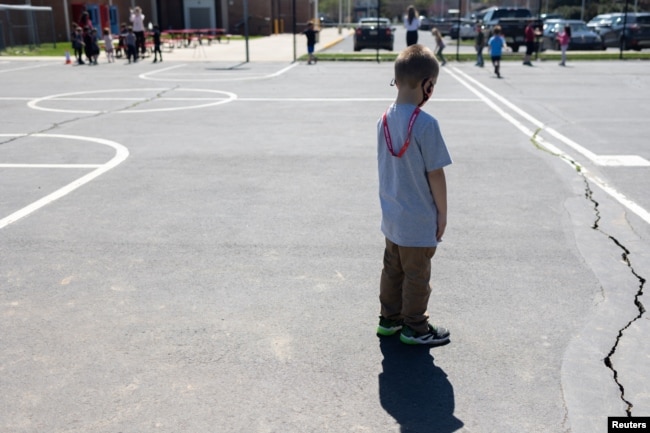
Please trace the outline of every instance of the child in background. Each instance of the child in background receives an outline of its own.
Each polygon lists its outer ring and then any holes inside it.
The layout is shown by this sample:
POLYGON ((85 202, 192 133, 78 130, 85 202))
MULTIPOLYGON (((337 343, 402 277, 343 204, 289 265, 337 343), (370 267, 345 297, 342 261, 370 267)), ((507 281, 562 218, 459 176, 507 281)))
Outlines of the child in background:
POLYGON ((122 23, 120 28, 120 32, 118 38, 118 43, 116 53, 116 57, 120 59, 123 55, 126 56, 126 37, 128 32, 127 31, 127 25, 124 23, 122 23))
POLYGON ((476 66, 483 67, 484 65, 483 50, 485 46, 485 37, 482 26, 480 22, 476 24, 476 30, 477 34, 475 38, 475 48, 477 55, 477 59, 476 66))
POLYGON ((107 59, 109 63, 113 63, 115 61, 114 54, 113 39, 111 34, 109 28, 104 28, 103 31, 103 37, 107 59))
POLYGON ((308 64, 316 63, 317 59, 314 54, 316 41, 316 35, 319 31, 314 29, 314 24, 310 21, 307 26, 307 29, 303 31, 307 38, 307 48, 309 56, 308 64))
POLYGON ((136 37, 131 26, 127 27, 127 33, 125 39, 127 50, 127 55, 128 63, 131 63, 132 58, 134 63, 137 62, 138 57, 136 45, 136 37))
POLYGON ((93 28, 91 31, 91 47, 90 51, 92 62, 92 64, 97 65, 98 63, 98 58, 100 53, 99 42, 99 38, 97 30, 93 28))
POLYGON ((561 59, 560 66, 566 66, 566 52, 569 46, 571 38, 571 27, 568 25, 564 27, 563 31, 558 34, 557 38, 561 48, 561 59))
POLYGON ((158 25, 154 25, 153 27, 154 57, 153 63, 156 63, 158 60, 158 55, 160 55, 160 62, 164 61, 163 60, 162 58, 161 45, 161 33, 158 25))
POLYGON ((75 57, 77 61, 77 64, 82 65, 86 63, 83 61, 84 43, 84 38, 82 32, 82 28, 75 25, 75 29, 73 33, 73 42, 72 40, 74 51, 75 57))
POLYGON ((433 28, 432 33, 435 38, 437 48, 435 53, 439 60, 441 60, 441 66, 444 66, 446 64, 446 60, 443 54, 443 51, 445 47, 446 46, 444 42, 441 34, 437 28, 433 28))
POLYGON ((498 78, 501 78, 500 71, 500 63, 504 47, 506 47, 506 43, 505 39, 501 35, 501 28, 497 25, 493 30, 493 34, 488 41, 488 45, 490 50, 491 59, 494 67, 494 71, 498 78))

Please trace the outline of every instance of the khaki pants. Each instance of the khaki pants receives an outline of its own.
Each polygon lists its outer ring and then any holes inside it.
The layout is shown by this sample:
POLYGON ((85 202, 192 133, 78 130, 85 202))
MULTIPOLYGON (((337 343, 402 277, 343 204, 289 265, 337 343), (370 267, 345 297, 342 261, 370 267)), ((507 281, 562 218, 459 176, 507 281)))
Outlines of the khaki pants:
POLYGON ((380 283, 380 291, 381 315, 387 319, 396 320, 403 319, 404 323, 416 331, 421 333, 428 332, 428 319, 427 308, 431 290, 429 283, 431 272, 431 260, 436 251, 436 247, 401 247, 386 239, 386 246, 384 254, 383 267, 380 283))

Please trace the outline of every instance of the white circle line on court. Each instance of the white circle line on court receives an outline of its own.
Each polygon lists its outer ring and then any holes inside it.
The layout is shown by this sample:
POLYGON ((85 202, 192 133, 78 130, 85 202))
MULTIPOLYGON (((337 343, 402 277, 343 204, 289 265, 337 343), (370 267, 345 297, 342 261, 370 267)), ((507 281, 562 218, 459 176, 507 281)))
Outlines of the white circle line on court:
MULTIPOLYGON (((237 95, 231 92, 206 89, 184 88, 147 88, 143 89, 111 89, 88 91, 73 92, 51 95, 32 99, 26 104, 31 108, 35 110, 64 113, 89 114, 98 114, 111 112, 121 114, 146 113, 159 112, 178 111, 210 107, 231 102, 237 99, 237 95), (75 96, 80 95, 103 94, 107 93, 128 92, 171 92, 169 91, 188 92, 200 92, 226 95, 222 98, 197 98, 196 100, 201 102, 208 101, 211 102, 187 106, 162 108, 140 109, 126 109, 113 111, 103 110, 75 110, 44 107, 38 104, 47 101, 71 101, 75 100, 84 101, 94 101, 95 99, 87 97, 77 99, 75 96)), ((150 100, 146 98, 103 98, 98 100, 104 100, 144 102, 150 100)), ((164 96, 157 99, 169 99, 164 96)), ((195 100, 192 98, 184 98, 187 100, 195 100)))
MULTIPOLYGON (((363 97, 355 98, 346 97, 340 98, 333 97, 313 98, 294 98, 288 97, 286 98, 238 98, 238 102, 394 102, 396 98, 361 98, 363 97)), ((437 102, 477 102, 481 100, 478 98, 443 98, 439 99, 433 99, 437 102)))
POLYGON ((139 78, 146 80, 155 81, 191 82, 223 82, 242 81, 263 80, 273 78, 281 75, 295 67, 300 63, 291 63, 290 65, 275 72, 267 74, 256 75, 240 77, 222 78, 208 78, 204 79, 194 78, 159 78, 154 76, 154 75, 173 70, 187 66, 186 64, 175 65, 167 68, 163 68, 158 70, 144 73, 139 75, 139 78))
MULTIPOLYGON (((315 97, 310 98, 304 97, 236 97, 236 102, 394 102, 395 98, 353 97, 323 97, 319 98, 315 97)), ((53 101, 83 102, 104 101, 121 101, 144 102, 149 99, 145 98, 107 97, 96 98, 85 97, 48 97, 53 101)), ((186 97, 171 97, 165 96, 158 98, 158 100, 169 101, 213 101, 234 102, 233 97, 215 97, 211 98, 207 97, 198 97, 194 98, 186 97)), ((433 100, 438 103, 457 102, 462 103, 477 102, 482 100, 478 98, 434 98, 433 100)), ((9 101, 32 101, 41 97, 0 97, 0 101, 4 100, 9 101)))
POLYGON ((44 66, 48 66, 48 63, 39 63, 41 64, 26 66, 16 68, 6 69, 0 69, 0 73, 12 72, 17 71, 31 69, 39 68, 44 66))
POLYGON ((97 168, 102 166, 102 164, 23 164, 4 164, 0 163, 0 168, 85 168, 97 168))
POLYGON ((114 168, 128 158, 129 152, 126 147, 116 142, 104 139, 91 137, 56 134, 0 134, 0 137, 9 137, 13 138, 30 136, 31 137, 64 139, 91 142, 111 147, 115 150, 115 155, 107 162, 98 166, 92 171, 57 190, 11 214, 1 219, 0 220, 0 229, 1 229, 19 220, 49 204, 63 197, 105 173, 114 168))

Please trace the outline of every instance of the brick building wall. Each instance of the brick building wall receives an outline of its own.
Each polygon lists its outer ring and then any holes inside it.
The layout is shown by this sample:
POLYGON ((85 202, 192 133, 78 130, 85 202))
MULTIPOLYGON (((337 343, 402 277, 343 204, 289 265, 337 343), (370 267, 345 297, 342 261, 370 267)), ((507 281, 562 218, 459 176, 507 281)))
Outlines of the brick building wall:
MULTIPOLYGON (((186 28, 186 10, 184 0, 93 0, 89 1, 69 0, 30 0, 31 6, 52 6, 56 41, 61 42, 68 41, 72 23, 79 23, 80 9, 87 6, 99 11, 100 21, 99 28, 110 22, 110 7, 114 12, 113 20, 119 28, 119 23, 129 22, 130 10, 134 5, 140 6, 145 16, 145 23, 158 24, 162 30, 186 28)), ((266 36, 276 32, 293 32, 293 0, 248 0, 249 24, 249 34, 266 36)), ((243 34, 244 0, 187 0, 194 2, 214 2, 214 16, 209 18, 217 28, 224 28, 228 33, 243 34)), ((305 27, 306 22, 314 16, 313 5, 309 0, 295 0, 296 12, 296 31, 302 31, 305 27)), ((1 0, 2 4, 17 5, 24 5, 26 0, 1 0)), ((22 19, 22 15, 16 15, 17 19, 22 19)), ((49 28, 50 19, 48 15, 47 21, 49 28)), ((48 39, 50 33, 48 28, 48 39)), ((53 42, 48 40, 43 42, 53 42)))

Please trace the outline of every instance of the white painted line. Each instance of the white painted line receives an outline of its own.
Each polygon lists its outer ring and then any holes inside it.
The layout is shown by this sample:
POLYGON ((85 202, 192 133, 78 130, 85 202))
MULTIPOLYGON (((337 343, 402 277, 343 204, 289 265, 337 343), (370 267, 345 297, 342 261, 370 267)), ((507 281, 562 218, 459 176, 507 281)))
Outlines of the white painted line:
POLYGON ((597 164, 603 166, 611 166, 642 167, 646 167, 650 166, 650 162, 642 157, 637 155, 599 155, 597 158, 597 164))
POLYGON ((102 166, 104 164, 0 164, 0 168, 67 168, 97 168, 102 166))
POLYGON ((649 212, 635 202, 629 199, 623 194, 611 187, 603 180, 587 171, 586 171, 585 175, 595 184, 621 204, 648 224, 650 224, 650 212, 649 212))
POLYGON ((33 69, 41 67, 48 66, 48 63, 40 63, 36 65, 35 65, 19 67, 20 68, 4 69, 0 69, 0 73, 12 72, 17 71, 29 69, 33 69))
MULTIPOLYGON (((154 74, 159 74, 163 72, 167 72, 175 69, 187 66, 186 64, 177 65, 167 68, 160 69, 155 71, 144 73, 139 75, 139 78, 146 80, 157 81, 189 82, 221 82, 244 81, 262 80, 277 77, 285 73, 300 64, 297 61, 280 70, 269 74, 245 76, 238 76, 229 78, 219 77, 213 77, 204 79, 200 78, 162 78, 154 77, 154 74)), ((193 75, 188 73, 187 75, 193 75)))
MULTIPOLYGON (((127 108, 122 110, 110 111, 113 113, 126 114, 177 111, 210 107, 231 102, 237 99, 237 95, 230 92, 206 89, 182 88, 143 88, 139 89, 114 89, 85 91, 57 94, 33 99, 26 104, 31 108, 37 110, 64 113, 91 114, 96 114, 110 112, 105 110, 96 110, 64 109, 44 107, 39 104, 48 101, 64 101, 97 100, 93 98, 86 98, 81 95, 127 92, 131 93, 146 92, 165 92, 165 95, 155 100, 164 100, 169 99, 170 92, 198 92, 206 94, 212 94, 225 95, 222 97, 206 98, 200 97, 196 99, 190 98, 185 98, 188 100, 194 100, 200 102, 194 105, 174 107, 143 109, 127 108)), ((123 98, 103 98, 104 101, 134 101, 147 102, 152 98, 123 98)))
MULTIPOLYGON (((572 148, 598 165, 614 165, 614 162, 619 161, 620 165, 631 166, 650 166, 650 162, 637 155, 598 155, 592 152, 543 123, 498 94, 459 69, 453 67, 454 71, 485 91, 509 108, 531 123, 537 128, 547 132, 568 146, 572 148)), ((454 75, 447 70, 448 74, 454 75)))
MULTIPOLYGON (((312 98, 287 97, 285 98, 241 98, 237 97, 236 100, 243 102, 282 102, 286 101, 291 102, 393 102, 395 98, 349 98, 345 97, 339 98, 334 97, 312 98)), ((54 96, 45 98, 49 101, 88 102, 94 102, 104 101, 116 102, 123 101, 146 102, 149 98, 106 97, 60 97, 54 96)), ((193 98, 187 97, 171 97, 163 96, 156 99, 159 101, 181 101, 185 102, 190 101, 206 101, 210 102, 217 101, 229 101, 234 98, 228 97, 221 97, 207 98, 197 97, 193 98)), ((463 103, 480 101, 480 98, 442 98, 434 100, 437 102, 459 102, 463 103)), ((41 102, 44 98, 0 98, 0 100, 24 100, 31 101, 37 99, 41 102)), ((129 110, 132 114, 135 110, 129 110)), ((188 89, 179 89, 183 91, 188 89)))
POLYGON ((63 97, 49 98, 48 96, 48 100, 63 101, 76 101, 74 102, 88 101, 92 102, 99 101, 128 101, 126 102, 133 101, 146 101, 148 98, 123 97, 115 98, 89 97, 85 98, 81 97, 63 97))
MULTIPOLYGON (((635 214, 648 224, 650 224, 650 212, 643 208, 609 185, 599 177, 593 174, 571 156, 552 145, 548 143, 509 114, 504 111, 501 107, 481 93, 470 84, 463 79, 466 78, 485 90, 499 100, 502 104, 507 106, 530 122, 540 130, 544 125, 533 117, 501 96, 484 86, 455 67, 451 67, 443 69, 461 84, 484 101, 490 107, 532 140, 533 138, 540 143, 550 151, 556 154, 569 164, 578 166, 585 177, 596 185, 630 211, 635 214)), ((558 136, 564 137, 564 141, 572 141, 555 131, 558 136)))
MULTIPOLYGON (((59 98, 53 98, 48 100, 55 101, 89 102, 123 101, 128 102, 145 102, 151 100, 148 98, 136 98, 116 97, 112 98, 108 97, 102 98, 85 98, 79 97, 75 98, 71 97, 61 97, 59 98)), ((232 99, 227 97, 203 98, 200 97, 196 98, 182 98, 164 97, 155 98, 160 101, 222 101, 232 99)))
MULTIPOLYGON (((30 99, 27 105, 31 108, 36 110, 67 113, 92 114, 105 113, 109 111, 56 108, 48 107, 41 105, 45 102, 131 102, 135 103, 155 101, 176 102, 196 102, 196 105, 143 109, 129 108, 113 111, 113 113, 127 114, 185 110, 210 107, 235 101, 252 102, 380 102, 393 102, 395 98, 333 98, 329 97, 313 98, 240 98, 234 93, 223 91, 205 89, 183 88, 146 88, 142 89, 114 89, 76 92, 52 95, 30 99), (118 96, 112 97, 86 96, 109 93, 119 94, 121 92, 158 92, 155 98, 118 96), (182 92, 204 93, 222 95, 223 96, 206 97, 202 96, 194 97, 183 97, 171 96, 182 92)), ((481 100, 477 98, 439 98, 436 102, 475 102, 481 100)))
MULTIPOLYGON (((286 102, 284 101, 293 102, 394 102, 395 98, 391 98, 238 98, 237 101, 244 102, 286 102)), ((443 99, 435 99, 436 102, 476 102, 481 100, 477 98, 465 98, 447 99, 441 98, 443 99)))
MULTIPOLYGON (((120 144, 109 140, 98 138, 68 135, 50 134, 33 134, 29 137, 64 139, 82 141, 88 141, 108 146, 115 150, 115 154, 113 158, 106 163, 99 166, 89 173, 77 179, 61 188, 0 220, 0 229, 9 225, 62 197, 68 194, 112 169, 128 158, 129 152, 127 148, 120 144)), ((28 134, 0 134, 0 137, 23 137, 28 134)))
POLYGON ((158 69, 158 70, 153 71, 145 73, 139 75, 139 78, 143 79, 156 80, 146 77, 149 75, 153 75, 158 74, 164 72, 166 72, 186 66, 186 64, 178 64, 180 65, 175 65, 170 67, 158 69))

